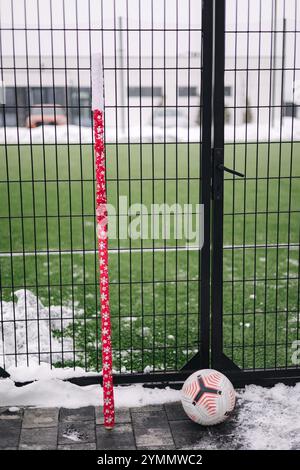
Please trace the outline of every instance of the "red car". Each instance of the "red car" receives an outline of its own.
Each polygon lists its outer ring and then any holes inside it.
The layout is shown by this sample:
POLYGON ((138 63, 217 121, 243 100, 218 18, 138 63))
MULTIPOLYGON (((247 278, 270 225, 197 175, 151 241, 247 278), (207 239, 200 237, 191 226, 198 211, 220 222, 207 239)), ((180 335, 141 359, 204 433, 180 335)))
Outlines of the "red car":
POLYGON ((35 128, 42 125, 67 125, 67 119, 65 111, 62 106, 58 105, 48 104, 38 104, 31 107, 29 116, 26 119, 26 128, 35 128))

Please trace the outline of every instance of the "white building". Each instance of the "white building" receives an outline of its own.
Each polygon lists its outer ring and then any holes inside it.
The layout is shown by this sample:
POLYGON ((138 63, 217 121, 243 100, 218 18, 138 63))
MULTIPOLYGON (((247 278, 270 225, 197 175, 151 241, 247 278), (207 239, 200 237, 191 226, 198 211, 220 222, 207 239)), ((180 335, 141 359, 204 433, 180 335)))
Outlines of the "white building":
MULTIPOLYGON (((29 112, 29 105, 54 102, 68 107, 69 123, 90 125, 90 55, 96 52, 104 52, 106 115, 107 126, 122 128, 151 124, 153 115, 152 106, 157 107, 163 105, 186 115, 191 124, 198 124, 201 86, 201 49, 202 45, 201 16, 201 0, 178 1, 179 11, 176 17, 176 0, 153 0, 154 9, 151 13, 151 0, 130 0, 126 11, 127 2, 120 0, 113 2, 62 0, 25 0, 2 0, 0 7, 1 32, 0 57, 1 77, 6 87, 6 99, 5 116, 6 125, 24 125, 26 116, 29 112)), ((242 6, 243 2, 238 1, 239 9, 236 17, 235 0, 227 0, 225 96, 225 122, 238 125, 248 121, 256 122, 258 115, 260 124, 267 123, 270 116, 270 104, 272 108, 272 119, 279 119, 281 105, 285 103, 295 103, 295 82, 299 82, 300 48, 295 49, 295 34, 294 1, 288 2, 286 8, 283 0, 278 0, 277 41, 277 56, 275 62, 271 16, 272 0, 266 0, 263 5, 263 17, 260 25, 257 14, 259 2, 255 0, 250 1, 249 24, 242 6), (282 74, 283 13, 287 19, 285 71, 282 74)), ((296 107, 288 107, 287 112, 297 113, 296 107)))

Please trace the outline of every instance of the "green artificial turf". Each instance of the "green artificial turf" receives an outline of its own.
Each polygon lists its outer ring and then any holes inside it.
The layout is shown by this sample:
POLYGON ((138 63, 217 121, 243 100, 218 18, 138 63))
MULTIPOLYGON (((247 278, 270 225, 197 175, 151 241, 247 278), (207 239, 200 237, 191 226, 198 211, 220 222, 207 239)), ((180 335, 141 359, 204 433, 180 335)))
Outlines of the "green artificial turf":
MULTIPOLYGON (((100 368, 99 339, 99 303, 97 283, 97 257, 93 251, 96 246, 95 236, 94 171, 92 145, 63 145, 11 145, 0 148, 0 253, 27 253, 27 256, 0 256, 1 270, 2 300, 9 301, 16 290, 25 288, 35 293, 44 305, 72 306, 71 325, 55 335, 75 339, 75 363, 92 370, 100 368), (49 255, 49 250, 62 253, 49 255), (39 251, 38 257, 29 253, 39 251)), ((240 366, 249 368, 291 365, 291 343, 299 337, 298 247, 268 248, 264 245, 299 244, 299 179, 300 175, 299 144, 266 144, 226 145, 225 164, 247 174, 245 179, 225 175, 224 220, 224 311, 224 351, 240 366), (256 244, 256 249, 245 247, 256 244)), ((186 245, 186 240, 171 239, 166 242, 162 240, 110 240, 111 311, 113 322, 114 366, 116 370, 141 371, 146 368, 177 370, 199 349, 199 251, 164 251, 165 244, 172 247, 186 245), (141 254, 140 247, 149 249, 141 254)), ((124 144, 107 146, 108 201, 117 207, 118 196, 127 196, 129 204, 143 202, 149 210, 151 203, 199 203, 200 185, 200 145, 183 144, 124 144)), ((75 365, 67 355, 55 365, 75 365)), ((124 216, 119 219, 121 226, 125 220, 124 216)))

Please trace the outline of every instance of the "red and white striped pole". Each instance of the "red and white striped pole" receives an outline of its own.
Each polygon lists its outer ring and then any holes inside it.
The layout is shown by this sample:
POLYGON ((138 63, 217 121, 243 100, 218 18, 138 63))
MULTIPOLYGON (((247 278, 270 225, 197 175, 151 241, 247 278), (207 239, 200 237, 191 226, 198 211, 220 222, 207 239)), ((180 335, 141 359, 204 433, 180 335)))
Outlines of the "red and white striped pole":
POLYGON ((92 57, 92 106, 93 112, 94 134, 95 163, 96 179, 96 210, 97 224, 100 282, 101 324, 102 352, 103 394, 103 403, 104 425, 107 429, 111 429, 114 425, 115 417, 112 366, 112 351, 111 326, 109 296, 108 253, 107 218, 106 172, 105 148, 104 139, 104 89, 102 59, 100 54, 97 54, 92 57))

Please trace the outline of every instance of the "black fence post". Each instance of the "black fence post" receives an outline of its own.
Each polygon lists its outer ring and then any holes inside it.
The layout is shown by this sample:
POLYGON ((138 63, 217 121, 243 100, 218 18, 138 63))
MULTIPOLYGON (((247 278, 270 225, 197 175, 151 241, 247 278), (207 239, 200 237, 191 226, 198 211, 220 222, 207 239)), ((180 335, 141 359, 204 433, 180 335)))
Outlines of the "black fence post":
POLYGON ((212 334, 211 338, 212 348, 212 366, 217 367, 220 362, 222 351, 223 334, 222 315, 223 304, 222 300, 223 294, 222 284, 223 278, 223 171, 216 172, 215 169, 217 165, 224 163, 224 79, 225 57, 225 0, 214 0, 214 50, 213 54, 214 60, 213 67, 214 73, 213 78, 214 82, 213 111, 213 145, 215 150, 212 157, 213 173, 213 191, 212 214, 212 284, 211 297, 212 319, 212 334))
POLYGON ((6 370, 1 367, 0 368, 0 378, 9 378, 10 376, 10 375, 6 370))
POLYGON ((211 180, 211 131, 212 109, 212 61, 213 39, 213 3, 209 0, 203 0, 202 5, 202 69, 201 92, 202 100, 201 104, 202 108, 202 136, 201 159, 201 201, 204 206, 204 244, 200 254, 201 259, 200 266, 200 275, 201 279, 200 290, 200 300, 199 304, 201 309, 200 331, 201 345, 201 362, 203 367, 209 367, 210 327, 210 246, 211 180))

